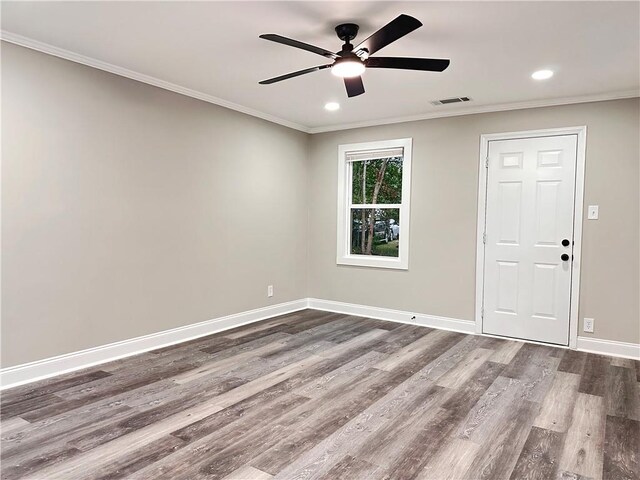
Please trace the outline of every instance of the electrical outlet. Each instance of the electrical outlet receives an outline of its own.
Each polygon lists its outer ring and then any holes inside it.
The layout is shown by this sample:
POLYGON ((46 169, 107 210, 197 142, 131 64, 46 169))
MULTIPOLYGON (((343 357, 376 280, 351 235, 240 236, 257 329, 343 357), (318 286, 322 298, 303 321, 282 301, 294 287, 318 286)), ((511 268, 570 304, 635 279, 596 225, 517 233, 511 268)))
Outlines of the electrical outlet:
POLYGON ((268 297, 272 297, 274 296, 274 292, 273 285, 268 285, 267 290, 267 295, 268 297))
POLYGON ((592 318, 584 318, 584 332, 591 333, 595 332, 594 331, 594 319, 592 318))

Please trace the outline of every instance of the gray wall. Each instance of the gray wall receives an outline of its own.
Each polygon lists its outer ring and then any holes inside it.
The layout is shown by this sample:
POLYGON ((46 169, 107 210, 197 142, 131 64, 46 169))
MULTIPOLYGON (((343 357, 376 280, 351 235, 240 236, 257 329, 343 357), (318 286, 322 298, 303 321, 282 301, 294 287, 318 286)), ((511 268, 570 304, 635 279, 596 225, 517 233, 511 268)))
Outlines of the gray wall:
POLYGON ((639 160, 639 99, 623 100, 446 118, 312 135, 310 147, 310 166, 309 295, 313 297, 469 320, 474 320, 475 292, 475 261, 479 139, 481 134, 569 126, 588 125, 587 142, 585 204, 600 204, 600 220, 584 222, 583 241, 580 317, 595 317, 595 338, 640 343, 639 290, 640 213, 639 160), (409 271, 393 271, 335 265, 337 149, 339 144, 398 138, 413 137, 413 164, 409 271))
POLYGON ((438 119, 308 136, 258 119, 60 59, 2 43, 2 367, 6 367, 307 296, 472 320, 474 312, 475 248, 479 135, 485 133, 587 124, 586 203, 600 204, 600 221, 585 221, 580 315, 596 318, 595 337, 639 343, 639 99, 438 119), (406 137, 414 137, 410 270, 403 272, 335 265, 337 146, 344 143, 406 137), (275 285, 275 297, 266 298, 266 284, 275 285))
POLYGON ((51 56, 2 43, 2 367, 6 367, 184 325, 263 306, 306 297, 307 199, 306 188, 308 136, 284 127, 51 56), (267 284, 275 285, 275 297, 266 298, 267 284))

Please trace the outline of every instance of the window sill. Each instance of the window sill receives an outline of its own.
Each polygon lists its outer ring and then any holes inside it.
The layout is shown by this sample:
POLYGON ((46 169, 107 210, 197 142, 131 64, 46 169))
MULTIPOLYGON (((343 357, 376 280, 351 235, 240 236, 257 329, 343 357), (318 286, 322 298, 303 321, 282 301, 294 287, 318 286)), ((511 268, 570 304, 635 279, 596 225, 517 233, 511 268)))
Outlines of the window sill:
POLYGON ((376 268, 380 268, 402 270, 408 270, 408 262, 399 258, 383 257, 376 257, 361 255, 350 255, 337 258, 337 264, 340 265, 355 266, 376 268))

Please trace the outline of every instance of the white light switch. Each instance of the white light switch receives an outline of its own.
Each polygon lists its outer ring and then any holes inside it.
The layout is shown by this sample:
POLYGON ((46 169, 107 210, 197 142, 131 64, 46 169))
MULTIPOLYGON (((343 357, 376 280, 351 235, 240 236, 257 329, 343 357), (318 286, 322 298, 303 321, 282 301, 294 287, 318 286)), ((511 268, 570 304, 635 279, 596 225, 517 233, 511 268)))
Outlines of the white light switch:
POLYGON ((599 215, 599 206, 597 205, 589 205, 588 208, 588 219, 591 220, 597 220, 599 215))

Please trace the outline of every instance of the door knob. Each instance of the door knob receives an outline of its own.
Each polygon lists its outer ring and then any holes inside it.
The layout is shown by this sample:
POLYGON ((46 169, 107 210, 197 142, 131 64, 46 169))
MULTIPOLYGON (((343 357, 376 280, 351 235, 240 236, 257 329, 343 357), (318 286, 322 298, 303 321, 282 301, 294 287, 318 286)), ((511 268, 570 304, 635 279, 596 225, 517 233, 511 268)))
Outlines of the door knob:
POLYGON ((570 240, 568 239, 563 239, 562 242, 561 242, 564 247, 566 247, 570 245, 570 240))
POLYGON ((561 255, 561 260, 566 262, 567 261, 568 261, 570 257, 569 256, 569 255, 565 253, 561 255))

